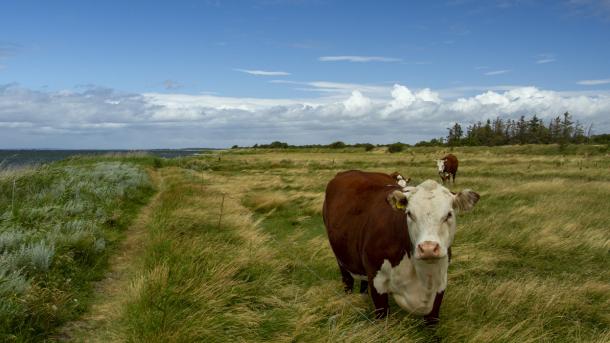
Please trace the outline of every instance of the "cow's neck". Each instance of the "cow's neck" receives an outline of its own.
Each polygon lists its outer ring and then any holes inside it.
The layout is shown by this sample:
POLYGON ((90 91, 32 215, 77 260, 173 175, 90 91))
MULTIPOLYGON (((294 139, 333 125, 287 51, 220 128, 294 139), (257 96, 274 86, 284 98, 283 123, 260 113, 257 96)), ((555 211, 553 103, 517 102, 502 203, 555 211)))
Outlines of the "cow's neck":
POLYGON ((411 258, 412 266, 422 287, 427 290, 437 293, 442 291, 446 288, 447 282, 448 258, 446 257, 432 263, 428 263, 424 261, 411 258))
POLYGON ((431 264, 411 258, 406 253, 398 265, 394 266, 386 259, 374 279, 374 288, 381 294, 388 293, 392 293, 398 305, 412 313, 423 315, 430 313, 437 293, 441 292, 445 289, 447 281, 447 276, 448 258, 446 257, 431 264))

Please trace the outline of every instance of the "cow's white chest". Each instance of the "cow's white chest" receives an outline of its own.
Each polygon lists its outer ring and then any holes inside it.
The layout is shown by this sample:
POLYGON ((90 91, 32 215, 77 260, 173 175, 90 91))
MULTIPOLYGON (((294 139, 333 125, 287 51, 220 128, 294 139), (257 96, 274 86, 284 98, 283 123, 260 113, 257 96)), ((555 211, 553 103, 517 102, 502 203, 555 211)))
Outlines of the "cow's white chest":
POLYGON ((373 281, 375 288, 379 294, 391 293, 399 306, 412 313, 419 315, 425 315, 431 312, 436 294, 446 289, 448 260, 447 258, 442 259, 432 264, 416 260, 412 261, 406 254, 397 266, 392 267, 390 262, 386 259, 382 265, 373 281))

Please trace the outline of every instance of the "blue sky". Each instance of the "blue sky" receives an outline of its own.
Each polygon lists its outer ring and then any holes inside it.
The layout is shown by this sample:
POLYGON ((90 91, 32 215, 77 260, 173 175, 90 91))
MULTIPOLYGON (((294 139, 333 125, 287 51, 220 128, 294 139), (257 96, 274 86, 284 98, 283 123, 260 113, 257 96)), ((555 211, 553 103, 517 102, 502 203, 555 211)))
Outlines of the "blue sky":
POLYGON ((0 3, 0 138, 0 148, 34 147, 101 148, 132 148, 210 146, 262 143, 274 138, 293 143, 324 143, 337 140, 385 143, 398 140, 410 142, 442 135, 452 121, 469 122, 495 116, 514 117, 536 113, 547 120, 567 109, 585 123, 593 122, 598 132, 610 130, 610 0, 523 1, 371 1, 289 0, 209 1, 136 1, 13 1, 0 3))

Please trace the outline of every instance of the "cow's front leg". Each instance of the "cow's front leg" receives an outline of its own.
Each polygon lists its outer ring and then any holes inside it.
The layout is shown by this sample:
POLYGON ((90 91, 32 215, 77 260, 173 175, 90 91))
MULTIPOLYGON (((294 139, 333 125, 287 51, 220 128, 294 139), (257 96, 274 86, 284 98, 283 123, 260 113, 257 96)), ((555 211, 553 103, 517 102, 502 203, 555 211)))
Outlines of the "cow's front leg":
POLYGON ((437 293, 435 297, 432 311, 427 315, 423 317, 426 325, 436 325, 439 321, 440 313, 440 309, 442 301, 444 295, 444 291, 440 291, 442 292, 437 293))
POLYGON ((377 319, 384 318, 389 312, 389 301, 387 293, 381 294, 378 293, 374 285, 373 280, 370 276, 368 279, 368 284, 370 285, 369 290, 373 303, 375 307, 375 315, 377 319))

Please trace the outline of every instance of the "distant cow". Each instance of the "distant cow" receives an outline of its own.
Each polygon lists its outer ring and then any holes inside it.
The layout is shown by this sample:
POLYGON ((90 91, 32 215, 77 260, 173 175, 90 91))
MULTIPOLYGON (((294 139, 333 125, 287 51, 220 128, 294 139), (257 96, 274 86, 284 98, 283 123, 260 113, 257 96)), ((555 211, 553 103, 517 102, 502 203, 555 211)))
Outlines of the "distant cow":
POLYGON ((405 179, 402 175, 397 172, 393 172, 395 173, 390 174, 390 178, 391 177, 396 180, 397 184, 402 187, 406 187, 411 181, 411 178, 409 177, 405 179))
POLYGON ((453 183, 455 183, 455 178, 458 168, 458 160, 456 156, 452 154, 448 154, 440 160, 437 160, 438 173, 443 183, 446 181, 450 180, 451 176, 453 179, 453 183))
POLYGON ((327 185, 323 211, 323 216, 330 244, 338 262, 346 292, 353 291, 354 278, 361 280, 361 291, 368 286, 375 308, 377 319, 389 314, 388 294, 391 293, 399 306, 412 313, 425 316, 427 324, 438 322, 440 307, 447 281, 447 270, 451 253, 450 249, 456 229, 455 210, 470 210, 479 199, 479 194, 467 189, 455 195, 435 181, 428 180, 417 186, 402 187, 396 183, 397 178, 390 175, 353 170, 337 174, 327 185))

